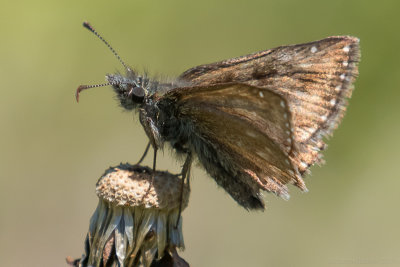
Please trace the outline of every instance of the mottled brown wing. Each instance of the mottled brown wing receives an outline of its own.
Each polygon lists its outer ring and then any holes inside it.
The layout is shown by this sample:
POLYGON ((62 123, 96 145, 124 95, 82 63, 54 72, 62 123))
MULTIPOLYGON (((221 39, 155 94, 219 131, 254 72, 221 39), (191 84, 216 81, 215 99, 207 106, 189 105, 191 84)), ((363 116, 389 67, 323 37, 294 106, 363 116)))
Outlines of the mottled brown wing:
POLYGON ((321 157, 319 151, 325 147, 322 137, 331 134, 343 117, 347 103, 346 99, 350 97, 353 89, 352 84, 358 74, 357 65, 360 57, 359 42, 358 38, 347 36, 330 37, 319 41, 303 44, 288 46, 284 46, 265 51, 212 64, 199 66, 188 70, 181 75, 179 79, 196 86, 206 86, 224 83, 243 83, 268 89, 282 96, 288 103, 291 113, 294 137, 295 142, 299 149, 299 153, 291 157, 292 162, 297 166, 301 173, 305 172, 310 165, 320 161, 321 157))
POLYGON ((290 112, 285 99, 279 95, 269 90, 244 84, 223 84, 219 85, 201 86, 174 89, 163 96, 163 100, 172 99, 177 103, 178 110, 176 115, 180 121, 192 121, 195 128, 193 134, 198 135, 202 142, 210 144, 214 147, 222 166, 230 166, 225 168, 227 172, 242 172, 246 184, 256 184, 258 188, 273 192, 285 198, 288 198, 286 183, 294 183, 304 190, 306 189, 295 164, 294 166, 288 157, 298 152, 293 140, 290 112))

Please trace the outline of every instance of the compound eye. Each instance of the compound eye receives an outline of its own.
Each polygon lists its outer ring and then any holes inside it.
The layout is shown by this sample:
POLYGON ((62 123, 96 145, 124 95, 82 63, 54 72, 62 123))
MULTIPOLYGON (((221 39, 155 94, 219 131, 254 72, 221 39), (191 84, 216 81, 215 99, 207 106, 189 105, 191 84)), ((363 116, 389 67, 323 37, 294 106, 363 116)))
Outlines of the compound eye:
POLYGON ((141 87, 133 87, 131 91, 132 98, 135 102, 139 102, 139 103, 143 102, 145 96, 145 92, 143 88, 141 87))

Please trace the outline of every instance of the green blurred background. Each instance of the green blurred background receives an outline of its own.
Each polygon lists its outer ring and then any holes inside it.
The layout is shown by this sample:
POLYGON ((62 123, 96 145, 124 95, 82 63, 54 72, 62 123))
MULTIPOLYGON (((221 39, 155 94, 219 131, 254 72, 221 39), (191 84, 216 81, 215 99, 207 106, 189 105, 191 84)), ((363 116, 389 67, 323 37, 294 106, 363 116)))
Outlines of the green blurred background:
MULTIPOLYGON (((82 21, 89 20, 119 52, 125 61, 137 69, 173 77, 190 67, 283 45, 317 40, 332 35, 353 34, 361 39, 362 58, 359 77, 345 120, 330 141, 325 156, 327 163, 323 168, 312 167, 313 176, 305 180, 311 192, 303 194, 291 186, 291 200, 286 202, 268 194, 266 198, 268 209, 263 213, 248 212, 241 208, 197 166, 192 177, 192 194, 189 208, 183 213, 186 251, 181 254, 194 266, 380 266, 400 266, 400 217, 399 210, 400 90, 399 15, 400 5, 398 1, 337 0, 333 1, 160 1, 3 1, 0 13, 0 74, 1 80, 0 113, 1 123, 0 252, 1 266, 66 266, 64 259, 67 255, 78 257, 83 253, 83 243, 90 217, 97 204, 94 188, 96 180, 108 166, 127 161, 136 162, 148 141, 141 127, 131 113, 121 111, 110 88, 99 88, 83 92, 79 105, 73 100, 77 85, 102 83, 106 74, 123 68, 102 43, 81 26, 82 21)), ((160 158, 159 168, 177 171, 181 163, 172 159, 167 151, 160 158)), ((151 164, 151 156, 145 162, 151 164)))

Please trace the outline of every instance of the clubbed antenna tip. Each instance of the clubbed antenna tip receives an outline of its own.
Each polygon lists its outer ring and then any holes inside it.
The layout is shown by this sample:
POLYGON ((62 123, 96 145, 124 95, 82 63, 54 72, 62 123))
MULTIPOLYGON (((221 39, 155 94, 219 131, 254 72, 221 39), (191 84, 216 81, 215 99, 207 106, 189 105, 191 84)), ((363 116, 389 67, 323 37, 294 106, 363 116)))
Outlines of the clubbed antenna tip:
POLYGON ((89 30, 94 33, 95 31, 90 24, 90 23, 85 21, 84 23, 83 21, 83 26, 89 30))
POLYGON ((124 67, 127 71, 131 71, 130 69, 121 58, 119 55, 105 39, 91 26, 89 22, 83 22, 83 27, 87 29, 99 38, 111 51, 124 67))
POLYGON ((75 96, 76 98, 76 100, 79 104, 79 100, 80 92, 87 89, 101 87, 110 85, 110 83, 103 83, 105 84, 89 85, 81 85, 77 88, 75 96))

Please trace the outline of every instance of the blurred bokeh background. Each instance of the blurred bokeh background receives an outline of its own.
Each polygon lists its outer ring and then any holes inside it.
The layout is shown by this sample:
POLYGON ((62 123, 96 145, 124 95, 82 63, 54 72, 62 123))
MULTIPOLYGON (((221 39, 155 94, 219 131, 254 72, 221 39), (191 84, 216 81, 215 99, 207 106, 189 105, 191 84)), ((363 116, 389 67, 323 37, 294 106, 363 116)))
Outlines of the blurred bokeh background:
MULTIPOLYGON (((79 105, 73 100, 77 85, 103 83, 105 74, 123 69, 107 48, 81 25, 84 20, 89 20, 119 52, 125 61, 139 70, 147 70, 152 74, 173 77, 193 66, 238 56, 281 45, 317 40, 332 35, 353 34, 361 39, 362 58, 359 78, 344 121, 329 142, 329 149, 325 152, 326 166, 312 168, 312 175, 305 180, 311 192, 304 194, 291 186, 291 200, 286 202, 271 195, 266 196, 268 209, 263 213, 248 212, 241 208, 197 166, 192 176, 192 194, 189 208, 183 213, 186 251, 181 254, 193 266, 357 266, 400 266, 400 192, 399 156, 400 146, 400 88, 399 17, 400 3, 396 1, 337 0, 333 1, 208 1, 132 1, 19 1, 3 0, 0 12, 0 75, 1 79, 0 102, 0 176, 0 257, 2 266, 66 266, 64 258, 68 255, 79 257, 83 251, 83 243, 89 220, 97 204, 94 188, 96 180, 108 166, 128 161, 133 163, 139 158, 148 141, 137 119, 119 107, 110 88, 99 88, 83 92, 79 105)), ((177 171, 181 163, 173 159, 167 150, 159 159, 159 168, 177 171)), ((151 157, 147 157, 146 164, 151 164, 151 157)))

